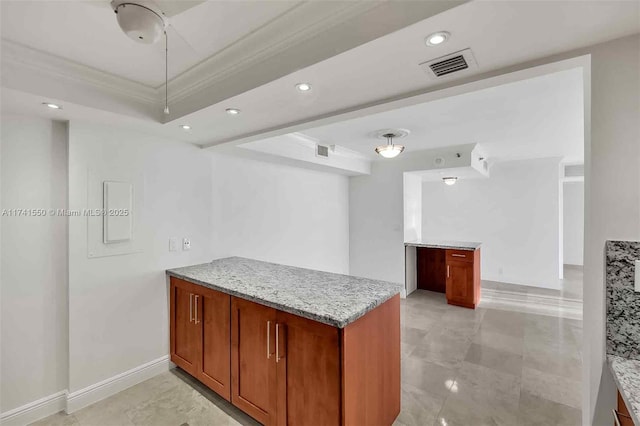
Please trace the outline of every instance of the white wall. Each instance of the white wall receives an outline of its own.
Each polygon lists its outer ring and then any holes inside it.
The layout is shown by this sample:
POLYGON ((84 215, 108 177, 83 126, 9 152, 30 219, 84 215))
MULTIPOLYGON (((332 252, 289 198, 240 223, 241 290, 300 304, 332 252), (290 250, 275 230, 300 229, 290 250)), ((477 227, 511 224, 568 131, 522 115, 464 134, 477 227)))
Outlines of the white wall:
POLYGON ((404 227, 404 242, 422 239, 422 179, 419 175, 409 173, 403 173, 403 193, 404 227))
POLYGON ((559 195, 558 188, 560 159, 538 159, 499 163, 492 165, 490 179, 461 179, 452 187, 439 182, 424 182, 422 186, 422 234, 424 239, 471 241, 482 242, 482 279, 549 288, 559 288, 558 272, 559 266, 558 246, 559 234, 559 195))
POLYGON ((349 262, 350 274, 404 284, 405 253, 404 248, 405 227, 411 226, 404 223, 403 203, 404 195, 403 184, 405 171, 413 171, 434 168, 434 158, 444 156, 447 166, 454 167, 469 165, 472 145, 467 145, 460 159, 455 157, 456 150, 449 148, 416 152, 390 160, 381 160, 373 162, 371 175, 353 177, 349 178, 349 262))
MULTIPOLYGON (((66 389, 67 375, 67 236, 66 219, 62 217, 13 217, 3 215, 1 219, 1 302, 0 313, 2 350, 0 374, 0 411, 5 412, 66 389)), ((1 189, 2 209, 45 209, 66 207, 66 193, 67 149, 66 124, 45 119, 3 115, 1 121, 1 189)))
POLYGON ((80 210, 87 207, 87 176, 89 170, 130 170, 142 172, 145 178, 144 205, 141 221, 150 231, 142 253, 96 258, 87 258, 87 218, 73 216, 69 221, 69 391, 74 392, 128 370, 164 356, 168 353, 168 313, 165 268, 205 262, 213 258, 210 237, 212 232, 211 205, 211 162, 209 153, 193 146, 132 132, 73 121, 69 127, 69 208, 80 210), (168 252, 168 237, 191 237, 191 251, 168 252))
POLYGON ((213 157, 213 237, 215 257, 240 256, 290 265, 341 273, 349 273, 349 208, 348 177, 251 160, 216 153, 213 157))
POLYGON ((575 265, 583 265, 584 229, 584 182, 563 182, 563 238, 564 264, 575 265))
POLYGON ((585 386, 585 403, 584 418, 591 419, 594 424, 608 424, 615 399, 614 383, 605 363, 605 318, 604 245, 606 240, 640 240, 640 125, 638 119, 640 115, 640 34, 592 47, 587 49, 591 54, 591 92, 590 127, 590 138, 587 142, 585 169, 585 198, 586 202, 585 223, 584 284, 584 329, 590 332, 584 343, 584 355, 586 374, 583 382, 585 386))

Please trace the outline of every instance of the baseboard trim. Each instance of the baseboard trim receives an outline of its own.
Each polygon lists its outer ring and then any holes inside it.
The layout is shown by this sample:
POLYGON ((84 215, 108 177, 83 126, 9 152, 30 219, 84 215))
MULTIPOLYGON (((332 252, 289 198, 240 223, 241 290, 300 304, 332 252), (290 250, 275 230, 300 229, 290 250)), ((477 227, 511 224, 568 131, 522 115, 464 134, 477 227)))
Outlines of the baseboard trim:
POLYGON ((66 403, 66 391, 62 391, 24 405, 9 411, 5 412, 0 415, 0 423, 4 426, 22 426, 27 425, 48 416, 59 412, 65 409, 66 403))
POLYGON ((504 290, 488 289, 482 288, 481 307, 509 310, 536 314, 581 320, 583 315, 583 303, 579 300, 562 298, 553 296, 533 295, 523 293, 504 290))
POLYGON ((66 402, 66 412, 70 414, 80 409, 113 395, 150 378, 169 370, 170 365, 169 356, 166 355, 159 358, 92 385, 74 392, 68 394, 66 402))

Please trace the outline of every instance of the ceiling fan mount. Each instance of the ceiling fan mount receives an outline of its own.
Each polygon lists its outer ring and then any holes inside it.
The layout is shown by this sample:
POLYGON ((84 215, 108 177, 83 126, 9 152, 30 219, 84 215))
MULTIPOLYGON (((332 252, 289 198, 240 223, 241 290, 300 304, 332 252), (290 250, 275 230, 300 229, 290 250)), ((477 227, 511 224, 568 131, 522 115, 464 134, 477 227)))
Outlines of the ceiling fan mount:
POLYGON ((122 30, 128 37, 137 42, 147 44, 154 44, 163 36, 169 24, 168 19, 162 11, 154 4, 148 1, 143 1, 111 0, 111 6, 117 16, 117 20, 119 25, 122 30))

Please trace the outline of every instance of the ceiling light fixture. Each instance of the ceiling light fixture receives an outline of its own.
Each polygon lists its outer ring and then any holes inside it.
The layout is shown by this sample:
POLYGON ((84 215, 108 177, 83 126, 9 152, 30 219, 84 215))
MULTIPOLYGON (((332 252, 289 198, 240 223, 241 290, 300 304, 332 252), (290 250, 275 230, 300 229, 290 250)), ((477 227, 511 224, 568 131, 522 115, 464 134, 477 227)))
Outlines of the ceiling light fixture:
POLYGON ((225 110, 227 114, 232 115, 236 115, 240 114, 241 110, 236 108, 228 108, 225 110))
POLYGON ((51 109, 58 109, 58 110, 62 109, 62 106, 52 103, 47 102, 43 102, 42 104, 51 109))
POLYGON ((447 41, 451 34, 445 31, 439 31, 428 36, 425 40, 426 44, 431 47, 439 45, 447 41))
POLYGON ((296 85, 297 90, 301 92, 307 92, 311 90, 311 85, 308 83, 300 83, 296 85))
POLYGON ((187 131, 191 130, 191 126, 190 125, 182 124, 184 125, 180 125, 180 128, 186 131, 187 131))
POLYGON ((458 178, 456 177, 444 177, 442 179, 445 184, 450 186, 455 184, 457 182, 458 178))
POLYGON ((381 145, 375 148, 375 152, 385 158, 393 158, 397 156, 404 151, 405 146, 392 143, 394 137, 403 137, 398 134, 392 133, 386 133, 381 136, 387 139, 387 145, 381 145))

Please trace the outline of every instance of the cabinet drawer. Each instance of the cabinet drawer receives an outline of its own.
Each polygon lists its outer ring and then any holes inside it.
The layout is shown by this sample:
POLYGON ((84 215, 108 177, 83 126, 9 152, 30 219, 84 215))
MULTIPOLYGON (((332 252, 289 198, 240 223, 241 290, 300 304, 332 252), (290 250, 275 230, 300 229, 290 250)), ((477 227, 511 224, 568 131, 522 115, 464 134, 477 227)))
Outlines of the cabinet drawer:
POLYGON ((449 248, 446 252, 446 261, 461 261, 474 262, 474 251, 464 250, 451 250, 449 248))

